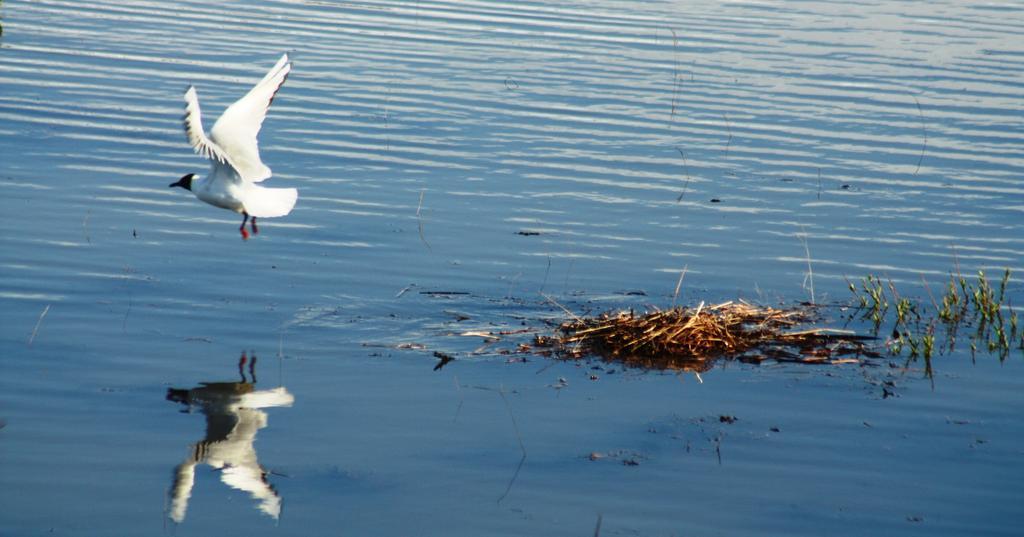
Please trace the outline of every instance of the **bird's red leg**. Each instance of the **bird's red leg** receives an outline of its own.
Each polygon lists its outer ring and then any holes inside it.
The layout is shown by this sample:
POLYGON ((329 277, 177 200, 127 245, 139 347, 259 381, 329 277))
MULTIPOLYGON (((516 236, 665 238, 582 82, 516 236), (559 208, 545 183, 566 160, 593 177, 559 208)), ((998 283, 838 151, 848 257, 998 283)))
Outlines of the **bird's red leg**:
POLYGON ((238 370, 243 383, 247 382, 244 372, 244 367, 247 361, 247 356, 245 351, 242 351, 241 357, 240 357, 238 365, 238 370))
POLYGON ((243 212, 243 217, 244 215, 243 221, 239 229, 243 240, 248 239, 248 233, 245 228, 247 222, 250 216, 245 212, 243 212))
POLYGON ((251 226, 252 232, 254 235, 259 233, 256 222, 256 217, 251 217, 251 226))

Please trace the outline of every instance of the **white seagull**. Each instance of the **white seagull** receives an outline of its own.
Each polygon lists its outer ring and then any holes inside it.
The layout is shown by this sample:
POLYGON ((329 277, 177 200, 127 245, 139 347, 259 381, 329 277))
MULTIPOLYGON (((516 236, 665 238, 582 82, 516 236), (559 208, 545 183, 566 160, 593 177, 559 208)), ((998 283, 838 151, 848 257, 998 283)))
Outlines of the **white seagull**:
POLYGON ((198 199, 214 206, 234 211, 243 215, 240 231, 243 239, 249 238, 245 226, 251 217, 252 234, 257 234, 256 217, 278 217, 287 215, 294 207, 298 194, 296 188, 267 188, 256 184, 271 177, 271 170, 260 159, 257 136, 275 95, 285 81, 291 69, 288 55, 284 54, 271 70, 243 97, 226 109, 211 129, 209 138, 204 132, 196 89, 190 85, 184 96, 186 111, 183 117, 184 130, 196 153, 211 160, 210 174, 202 178, 191 172, 168 186, 189 189, 198 199))

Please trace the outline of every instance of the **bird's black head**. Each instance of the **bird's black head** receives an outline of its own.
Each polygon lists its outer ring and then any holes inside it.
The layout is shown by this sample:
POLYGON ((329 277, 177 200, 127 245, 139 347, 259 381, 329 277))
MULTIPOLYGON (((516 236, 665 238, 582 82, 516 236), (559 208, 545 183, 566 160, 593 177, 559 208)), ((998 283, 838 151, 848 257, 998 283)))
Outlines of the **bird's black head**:
POLYGON ((169 187, 179 187, 183 188, 187 190, 191 190, 192 184, 195 174, 190 172, 189 174, 185 175, 178 181, 169 185, 169 187))

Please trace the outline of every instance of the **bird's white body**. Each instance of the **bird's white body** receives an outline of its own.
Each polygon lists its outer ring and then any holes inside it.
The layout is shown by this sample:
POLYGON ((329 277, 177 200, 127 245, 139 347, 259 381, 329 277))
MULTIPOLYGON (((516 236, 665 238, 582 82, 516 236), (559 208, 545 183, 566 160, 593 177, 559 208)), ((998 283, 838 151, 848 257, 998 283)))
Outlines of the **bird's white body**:
POLYGON ((287 215, 294 207, 298 194, 296 188, 266 188, 255 183, 239 180, 236 174, 229 167, 215 164, 210 174, 192 185, 192 190, 197 198, 211 205, 254 217, 278 217, 287 215))
MULTIPOLYGON (((271 170, 260 159, 257 137, 271 102, 291 71, 291 64, 286 53, 269 72, 247 94, 227 108, 211 129, 209 137, 204 132, 196 90, 191 85, 185 93, 186 111, 183 122, 187 138, 197 153, 211 160, 210 172, 199 180, 191 173, 172 186, 181 186, 192 191, 197 198, 211 205, 233 211, 249 217, 277 217, 289 214, 295 204, 298 194, 295 188, 267 188, 257 184, 271 177, 271 170)), ((246 236, 243 219, 242 234, 246 236)))

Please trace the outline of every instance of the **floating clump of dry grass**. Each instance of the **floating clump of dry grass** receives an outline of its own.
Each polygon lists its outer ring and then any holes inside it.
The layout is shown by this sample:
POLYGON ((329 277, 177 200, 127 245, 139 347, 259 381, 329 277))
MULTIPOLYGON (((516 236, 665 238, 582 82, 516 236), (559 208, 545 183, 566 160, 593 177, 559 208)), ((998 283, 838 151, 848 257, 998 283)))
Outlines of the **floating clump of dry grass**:
POLYGON ((731 301, 709 306, 702 303, 696 308, 679 307, 640 314, 630 311, 603 314, 590 318, 575 318, 559 325, 557 337, 537 337, 536 346, 553 348, 564 357, 572 359, 594 355, 640 368, 703 371, 710 368, 716 359, 722 356, 757 362, 769 359, 810 363, 842 363, 857 362, 856 358, 841 358, 850 355, 872 355, 862 342, 872 339, 849 332, 819 328, 796 331, 792 329, 814 319, 814 306, 807 305, 784 309, 753 305, 744 301, 731 301))

